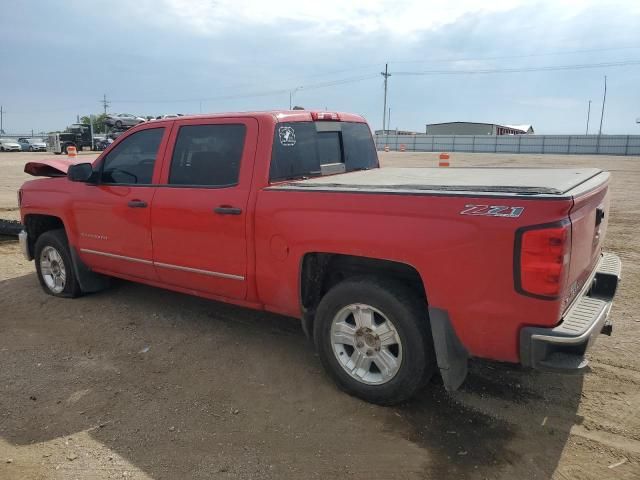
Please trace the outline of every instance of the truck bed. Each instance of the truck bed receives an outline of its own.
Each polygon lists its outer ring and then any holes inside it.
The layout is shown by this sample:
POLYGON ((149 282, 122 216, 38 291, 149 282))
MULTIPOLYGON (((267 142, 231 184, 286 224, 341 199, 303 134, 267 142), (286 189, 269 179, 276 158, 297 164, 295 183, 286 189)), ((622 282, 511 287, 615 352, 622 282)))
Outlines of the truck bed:
POLYGON ((536 195, 562 197, 575 188, 602 173, 601 169, 591 168, 560 169, 519 168, 382 168, 293 181, 271 187, 276 189, 330 191, 349 191, 379 193, 405 193, 410 194, 447 192, 476 193, 483 195, 492 194, 526 196, 536 195))

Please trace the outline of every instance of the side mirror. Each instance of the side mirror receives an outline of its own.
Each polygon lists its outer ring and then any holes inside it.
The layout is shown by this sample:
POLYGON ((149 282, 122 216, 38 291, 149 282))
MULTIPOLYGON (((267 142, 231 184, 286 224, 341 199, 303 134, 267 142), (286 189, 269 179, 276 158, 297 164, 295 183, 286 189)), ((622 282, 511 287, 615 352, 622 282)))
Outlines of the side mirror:
POLYGON ((91 183, 94 178, 94 174, 93 169, 91 163, 82 163, 78 164, 72 165, 68 168, 67 176, 70 181, 76 182, 80 182, 91 183))

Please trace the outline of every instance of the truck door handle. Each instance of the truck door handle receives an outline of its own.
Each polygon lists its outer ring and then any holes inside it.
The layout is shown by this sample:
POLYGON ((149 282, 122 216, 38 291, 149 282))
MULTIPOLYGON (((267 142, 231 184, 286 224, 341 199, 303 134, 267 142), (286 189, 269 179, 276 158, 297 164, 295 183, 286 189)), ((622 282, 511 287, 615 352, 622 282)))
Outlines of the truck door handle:
POLYGON ((223 205, 215 208, 214 207, 214 212, 221 215, 239 215, 243 212, 241 208, 233 207, 225 205, 223 205))
POLYGON ((147 206, 147 202, 140 200, 132 200, 128 202, 128 207, 133 208, 146 208, 147 206))

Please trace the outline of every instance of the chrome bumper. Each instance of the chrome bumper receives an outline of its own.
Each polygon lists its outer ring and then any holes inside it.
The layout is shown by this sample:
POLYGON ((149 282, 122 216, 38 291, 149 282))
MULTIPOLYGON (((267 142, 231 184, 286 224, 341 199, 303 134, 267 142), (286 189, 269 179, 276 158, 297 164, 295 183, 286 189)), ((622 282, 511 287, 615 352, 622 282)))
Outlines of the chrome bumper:
POLYGON ((22 230, 18 235, 19 242, 22 252, 24 256, 28 261, 33 260, 33 258, 30 252, 28 240, 28 235, 26 231, 22 230))
POLYGON ((598 262, 592 279, 565 315, 559 325, 553 328, 525 327, 520 331, 520 353, 521 363, 525 366, 539 369, 569 373, 578 372, 586 368, 588 364, 585 354, 593 344, 599 333, 611 334, 612 325, 608 319, 621 273, 621 261, 615 254, 604 253, 598 262))

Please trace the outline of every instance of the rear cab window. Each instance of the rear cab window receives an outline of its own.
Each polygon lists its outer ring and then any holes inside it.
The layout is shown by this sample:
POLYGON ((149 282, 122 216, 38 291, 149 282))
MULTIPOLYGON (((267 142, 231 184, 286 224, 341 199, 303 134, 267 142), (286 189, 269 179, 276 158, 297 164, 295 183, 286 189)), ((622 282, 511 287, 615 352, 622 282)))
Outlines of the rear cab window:
POLYGON ((314 177, 328 174, 378 168, 378 160, 370 129, 366 123, 330 121, 278 123, 275 130, 270 171, 270 181, 274 182, 314 177))

